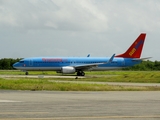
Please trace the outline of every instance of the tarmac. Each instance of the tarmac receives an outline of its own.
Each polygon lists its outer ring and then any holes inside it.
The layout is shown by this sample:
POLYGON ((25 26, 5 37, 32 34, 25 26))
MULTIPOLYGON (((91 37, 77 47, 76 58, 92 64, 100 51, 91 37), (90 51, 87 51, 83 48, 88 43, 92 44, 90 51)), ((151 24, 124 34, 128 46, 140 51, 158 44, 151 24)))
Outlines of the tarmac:
POLYGON ((160 91, 124 91, 94 92, 83 92, 79 91, 79 92, 70 91, 66 92, 61 91, 22 91, 4 90, 0 90, 0 120, 107 120, 105 119, 114 120, 143 120, 141 119, 150 120, 160 120, 160 91))

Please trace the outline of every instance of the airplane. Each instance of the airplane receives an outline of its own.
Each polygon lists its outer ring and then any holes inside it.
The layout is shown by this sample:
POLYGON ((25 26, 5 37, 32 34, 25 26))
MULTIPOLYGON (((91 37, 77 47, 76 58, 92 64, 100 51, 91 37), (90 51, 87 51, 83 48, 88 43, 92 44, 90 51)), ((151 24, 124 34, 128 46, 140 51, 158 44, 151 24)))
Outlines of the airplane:
POLYGON ((142 51, 146 35, 146 33, 141 33, 138 37, 133 43, 127 50, 127 51, 122 54, 118 54, 118 55, 113 54, 111 57, 90 57, 90 55, 89 55, 86 57, 37 57, 25 58, 14 64, 13 65, 14 68, 24 71, 27 76, 29 74, 28 71, 56 71, 57 73, 68 74, 77 74, 77 76, 85 76, 85 72, 83 71, 100 71, 117 69, 121 69, 127 67, 133 66, 133 65, 141 63, 144 59, 150 59, 148 58, 140 58, 141 56, 142 51))

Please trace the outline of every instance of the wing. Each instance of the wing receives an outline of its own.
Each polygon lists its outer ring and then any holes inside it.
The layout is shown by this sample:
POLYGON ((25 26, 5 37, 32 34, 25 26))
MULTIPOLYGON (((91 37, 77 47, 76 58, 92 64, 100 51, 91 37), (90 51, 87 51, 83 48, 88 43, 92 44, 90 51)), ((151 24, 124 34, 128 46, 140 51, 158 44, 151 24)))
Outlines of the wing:
POLYGON ((115 54, 112 55, 112 56, 108 61, 99 63, 87 64, 79 65, 73 66, 75 69, 80 70, 85 70, 90 69, 94 67, 98 67, 98 65, 111 63, 113 61, 115 54))

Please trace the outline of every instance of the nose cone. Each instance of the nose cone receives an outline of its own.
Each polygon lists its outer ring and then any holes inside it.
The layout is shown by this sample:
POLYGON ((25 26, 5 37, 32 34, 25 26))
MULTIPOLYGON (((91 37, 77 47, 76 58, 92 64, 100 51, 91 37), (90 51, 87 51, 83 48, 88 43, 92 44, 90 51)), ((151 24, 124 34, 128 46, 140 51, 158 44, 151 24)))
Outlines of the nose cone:
POLYGON ((13 68, 16 68, 16 70, 19 66, 19 62, 15 62, 17 63, 13 64, 13 68))

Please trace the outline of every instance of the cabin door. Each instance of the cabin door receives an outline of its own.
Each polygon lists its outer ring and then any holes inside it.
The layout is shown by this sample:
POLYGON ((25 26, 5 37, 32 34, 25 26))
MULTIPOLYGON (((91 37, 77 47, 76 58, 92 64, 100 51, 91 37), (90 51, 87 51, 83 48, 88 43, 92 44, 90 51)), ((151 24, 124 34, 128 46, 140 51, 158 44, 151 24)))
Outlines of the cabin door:
POLYGON ((33 66, 33 60, 31 58, 29 61, 29 66, 33 66))

